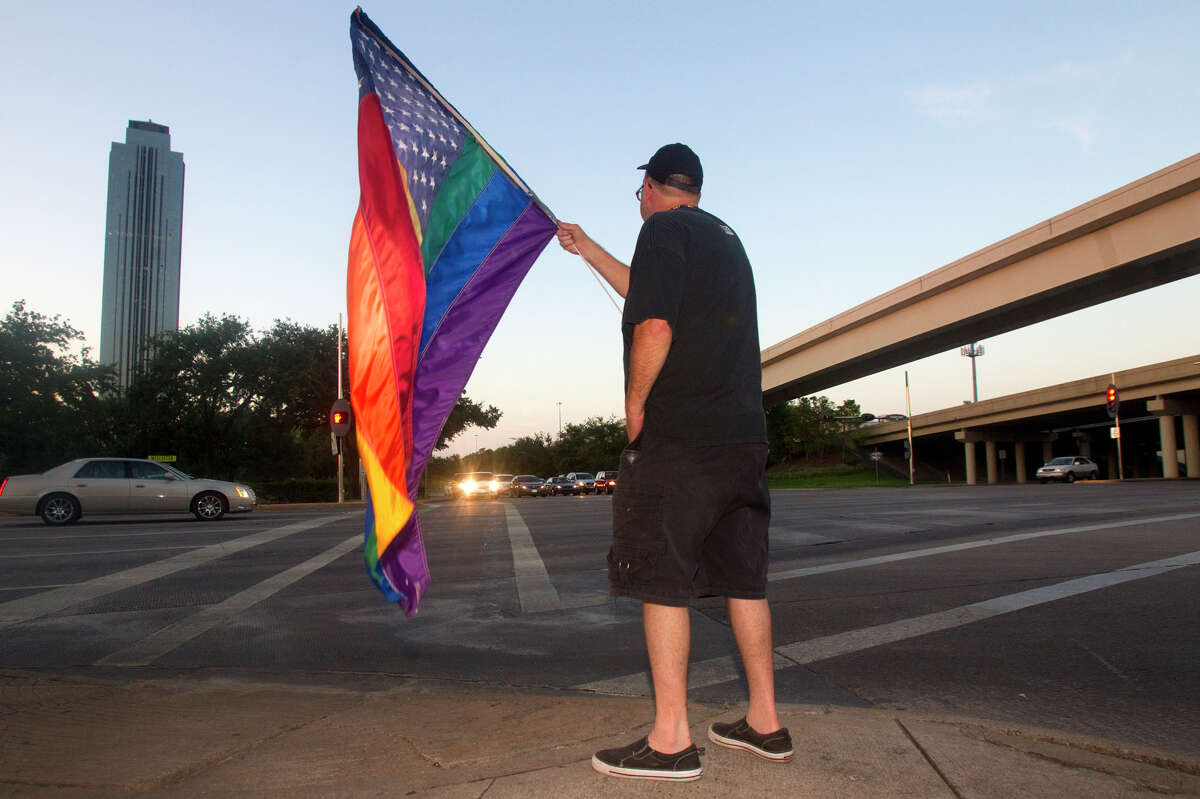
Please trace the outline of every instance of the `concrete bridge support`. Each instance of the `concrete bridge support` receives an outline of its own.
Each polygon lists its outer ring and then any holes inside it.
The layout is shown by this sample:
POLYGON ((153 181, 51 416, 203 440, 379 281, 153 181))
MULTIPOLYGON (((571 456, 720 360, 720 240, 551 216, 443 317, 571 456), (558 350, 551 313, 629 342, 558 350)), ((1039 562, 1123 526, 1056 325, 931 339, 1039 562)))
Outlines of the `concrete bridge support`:
POLYGON ((1179 473, 1177 457, 1178 444, 1176 435, 1175 416, 1182 416, 1184 438, 1185 464, 1188 478, 1200 478, 1200 406, 1198 402, 1161 395, 1153 399, 1147 401, 1147 411, 1159 417, 1161 450, 1163 454, 1163 477, 1168 478, 1179 478, 1179 473))
POLYGON ((1185 463, 1188 477, 1193 479, 1200 478, 1200 415, 1194 414, 1184 414, 1183 419, 1183 424, 1185 448, 1185 463))
POLYGON ((1052 443, 1055 433, 1041 433, 1033 434, 1012 430, 995 430, 963 429, 955 432, 956 440, 963 442, 967 480, 968 485, 977 485, 978 478, 975 457, 975 444, 981 442, 985 443, 986 463, 986 477, 988 485, 1000 482, 999 465, 999 447, 1010 443, 1014 444, 1015 469, 1017 483, 1028 483, 1027 469, 1025 464, 1026 444, 1040 441, 1045 462, 1052 458, 1052 443))

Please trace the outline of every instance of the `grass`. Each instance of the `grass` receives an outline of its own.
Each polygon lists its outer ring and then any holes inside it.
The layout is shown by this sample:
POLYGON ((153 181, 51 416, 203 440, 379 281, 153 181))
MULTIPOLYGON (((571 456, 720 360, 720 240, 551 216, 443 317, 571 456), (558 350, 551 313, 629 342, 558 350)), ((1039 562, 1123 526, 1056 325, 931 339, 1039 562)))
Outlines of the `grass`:
POLYGON ((895 478, 882 471, 876 481, 875 470, 850 465, 796 469, 768 473, 768 481, 770 489, 819 488, 892 487, 908 486, 908 480, 895 478))

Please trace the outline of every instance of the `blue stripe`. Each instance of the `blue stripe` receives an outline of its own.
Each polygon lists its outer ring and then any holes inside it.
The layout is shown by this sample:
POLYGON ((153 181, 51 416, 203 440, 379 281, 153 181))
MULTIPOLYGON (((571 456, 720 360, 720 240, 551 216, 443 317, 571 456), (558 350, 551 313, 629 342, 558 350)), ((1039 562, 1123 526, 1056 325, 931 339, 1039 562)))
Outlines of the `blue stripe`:
POLYGON ((426 301, 423 328, 419 352, 423 353, 441 321, 466 284, 506 232, 529 204, 529 197, 513 185, 498 169, 450 236, 426 278, 426 301))

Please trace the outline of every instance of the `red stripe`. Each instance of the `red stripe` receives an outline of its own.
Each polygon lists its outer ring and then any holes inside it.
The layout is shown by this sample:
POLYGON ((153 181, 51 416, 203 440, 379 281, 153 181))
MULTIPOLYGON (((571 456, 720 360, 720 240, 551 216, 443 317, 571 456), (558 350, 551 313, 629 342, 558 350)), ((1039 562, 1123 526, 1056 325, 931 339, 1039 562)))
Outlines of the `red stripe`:
MULTIPOLYGON (((405 473, 412 451, 412 391, 425 302, 424 273, 419 244, 408 202, 408 196, 376 94, 366 94, 360 102, 358 134, 361 197, 354 233, 351 240, 347 285, 351 396, 359 435, 367 440, 391 486, 371 486, 372 495, 392 490, 407 498, 405 473)), ((379 533, 386 543, 398 530, 388 528, 403 520, 376 517, 379 533)))

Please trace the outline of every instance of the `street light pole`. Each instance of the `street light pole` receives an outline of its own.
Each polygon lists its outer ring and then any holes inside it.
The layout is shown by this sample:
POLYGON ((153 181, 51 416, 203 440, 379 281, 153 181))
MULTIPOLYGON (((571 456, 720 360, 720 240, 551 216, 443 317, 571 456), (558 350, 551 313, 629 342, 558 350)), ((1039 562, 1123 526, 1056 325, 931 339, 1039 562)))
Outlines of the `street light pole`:
POLYGON ((558 408, 558 435, 561 439, 562 427, 562 408, 563 402, 558 400, 557 404, 558 408))
POLYGON ((976 363, 976 358, 984 355, 985 351, 984 346, 973 343, 960 349, 960 355, 971 358, 972 374, 973 398, 974 403, 978 402, 976 363))

